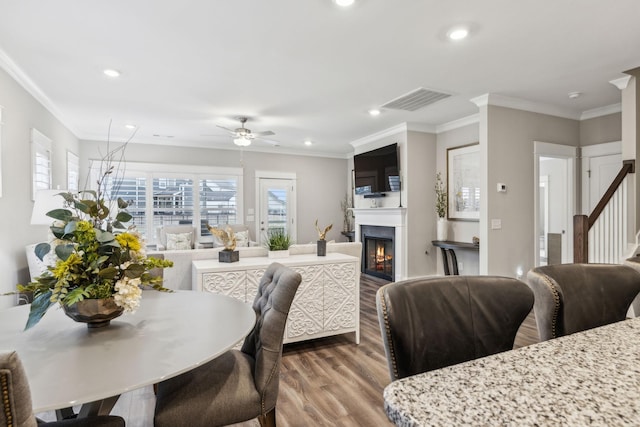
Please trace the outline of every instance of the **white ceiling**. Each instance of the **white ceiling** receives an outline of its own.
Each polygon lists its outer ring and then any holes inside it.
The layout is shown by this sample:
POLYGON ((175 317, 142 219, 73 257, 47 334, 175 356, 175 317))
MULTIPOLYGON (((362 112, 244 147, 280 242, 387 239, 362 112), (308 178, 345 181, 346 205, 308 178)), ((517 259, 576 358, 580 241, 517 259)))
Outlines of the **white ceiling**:
POLYGON ((340 156, 353 151, 348 143, 405 122, 434 130, 440 125, 475 114, 478 108, 469 99, 488 93, 540 104, 563 116, 579 118, 583 112, 620 103, 620 91, 608 82, 624 76, 623 71, 640 66, 640 0, 563 0, 360 0, 348 9, 339 8, 330 0, 19 0, 0 0, 0 64, 49 107, 81 139, 104 139, 112 119, 111 139, 126 138, 125 122, 139 125, 133 142, 234 148, 231 138, 215 125, 236 128, 238 115, 250 116, 247 127, 255 131, 272 130, 279 147, 255 141, 250 149, 283 152, 298 151, 340 156), (446 92, 454 96, 414 112, 387 110, 374 119, 366 111, 420 87, 446 92), (444 38, 449 27, 463 23, 471 27, 471 37, 457 44, 444 38), (101 70, 112 67, 122 72, 120 79, 108 79, 101 70), (569 100, 568 92, 581 91, 583 96, 569 100), (305 138, 315 142, 312 147, 303 146, 305 138))

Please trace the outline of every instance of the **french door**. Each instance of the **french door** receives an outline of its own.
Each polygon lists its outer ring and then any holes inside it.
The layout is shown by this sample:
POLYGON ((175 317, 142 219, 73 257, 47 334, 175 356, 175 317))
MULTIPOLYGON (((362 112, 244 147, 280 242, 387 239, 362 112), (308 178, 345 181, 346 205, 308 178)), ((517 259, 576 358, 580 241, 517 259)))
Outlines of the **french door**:
POLYGON ((258 179, 259 216, 257 219, 258 228, 257 239, 261 244, 265 242, 266 238, 271 230, 279 230, 284 232, 290 236, 292 244, 296 242, 295 183, 295 179, 289 178, 274 178, 262 177, 258 179))

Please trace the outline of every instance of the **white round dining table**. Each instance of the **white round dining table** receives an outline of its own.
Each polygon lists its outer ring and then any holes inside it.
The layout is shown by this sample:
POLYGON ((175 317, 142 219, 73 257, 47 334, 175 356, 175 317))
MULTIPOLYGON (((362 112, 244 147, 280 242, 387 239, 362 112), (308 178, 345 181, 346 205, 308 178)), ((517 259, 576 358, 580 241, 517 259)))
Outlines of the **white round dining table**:
POLYGON ((14 307, 0 311, 0 352, 15 350, 23 362, 31 389, 34 413, 86 404, 93 406, 90 413, 109 412, 120 394, 159 382, 190 370, 219 356, 234 346, 250 332, 256 321, 255 313, 250 305, 227 296, 193 291, 168 292, 144 291, 139 309, 133 314, 126 313, 112 321, 108 327, 90 330, 84 323, 77 323, 66 316, 61 308, 52 306, 39 323, 24 332, 29 310, 28 305, 14 307), (102 410, 95 403, 111 400, 102 410))

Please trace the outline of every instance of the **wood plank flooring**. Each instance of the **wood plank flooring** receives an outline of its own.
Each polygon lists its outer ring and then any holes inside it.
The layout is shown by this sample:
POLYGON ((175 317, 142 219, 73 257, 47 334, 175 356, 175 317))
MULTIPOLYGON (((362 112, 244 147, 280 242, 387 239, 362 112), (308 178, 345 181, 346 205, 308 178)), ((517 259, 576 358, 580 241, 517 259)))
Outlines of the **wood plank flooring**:
MULTIPOLYGON (((277 424, 281 427, 336 426, 391 426, 383 410, 382 390, 390 381, 375 308, 375 293, 379 287, 388 282, 368 276, 363 275, 361 279, 360 299, 361 315, 361 345, 354 344, 354 334, 319 339, 308 342, 289 344, 284 348, 280 377, 280 391, 277 408, 277 424)), ((153 412, 155 399, 151 386, 122 395, 112 412, 125 418, 129 427, 151 427, 153 423, 153 412)), ((516 338, 515 348, 539 342, 534 317, 532 312, 523 323, 516 338)), ((253 421, 237 424, 236 427, 259 426, 258 421, 253 421)))

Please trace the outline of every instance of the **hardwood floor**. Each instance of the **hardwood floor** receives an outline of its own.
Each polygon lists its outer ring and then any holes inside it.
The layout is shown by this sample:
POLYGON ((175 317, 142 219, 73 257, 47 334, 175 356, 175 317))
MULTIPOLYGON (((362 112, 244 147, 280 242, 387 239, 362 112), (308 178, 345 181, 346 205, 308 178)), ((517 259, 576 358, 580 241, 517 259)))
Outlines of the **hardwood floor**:
MULTIPOLYGON (((299 426, 391 426, 383 410, 382 390, 390 381, 375 308, 375 293, 379 287, 388 282, 363 275, 361 281, 361 319, 361 344, 356 345, 352 334, 286 345, 284 349, 280 377, 280 391, 277 408, 277 422, 280 427, 299 426)), ((129 427, 149 427, 153 425, 153 414, 155 399, 151 386, 122 395, 112 412, 125 418, 129 427)), ((532 312, 523 323, 516 338, 515 348, 538 342, 535 319, 532 312)), ((253 421, 237 424, 236 427, 259 426, 258 421, 253 421)))

